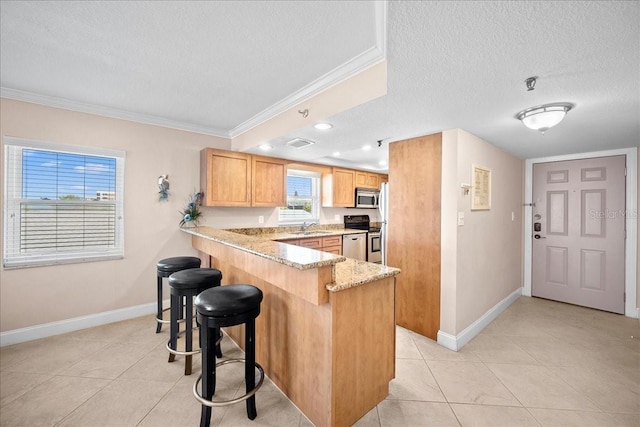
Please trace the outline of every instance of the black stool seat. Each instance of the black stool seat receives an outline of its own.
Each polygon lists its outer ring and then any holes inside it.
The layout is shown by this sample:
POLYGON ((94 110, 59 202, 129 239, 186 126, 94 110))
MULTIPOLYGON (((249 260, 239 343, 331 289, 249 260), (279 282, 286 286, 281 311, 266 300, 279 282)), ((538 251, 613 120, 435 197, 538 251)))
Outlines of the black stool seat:
POLYGON ((169 283, 172 289, 196 289, 201 288, 205 289, 210 288, 212 282, 219 284, 222 278, 222 274, 219 270, 210 268, 190 268, 173 273, 169 278, 169 283))
POLYGON ((163 312, 170 309, 163 309, 163 278, 167 278, 174 273, 185 269, 198 268, 201 266, 201 262, 200 258, 191 256, 182 256, 178 257, 165 258, 157 262, 157 313, 156 318, 157 326, 156 333, 161 332, 162 323, 169 323, 169 321, 163 319, 163 312))
POLYGON ((251 285, 241 284, 237 284, 216 288, 212 288, 204 291, 196 297, 195 304, 197 312, 205 316, 216 317, 224 317, 240 315, 260 307, 263 296, 262 292, 257 288, 251 285))
POLYGON ((158 272, 172 273, 178 271, 190 268, 199 268, 201 264, 201 260, 199 258, 190 256, 182 256, 178 257, 174 257, 163 259, 157 262, 157 268, 158 272))
POLYGON ((263 299, 263 292, 255 286, 244 284, 233 284, 208 289, 202 292, 196 297, 194 302, 197 313, 197 320, 201 327, 202 373, 193 385, 193 393, 195 397, 202 405, 200 427, 209 427, 212 407, 222 406, 245 401, 248 418, 252 420, 257 417, 255 394, 264 382, 264 370, 255 360, 255 320, 260 312, 260 305, 263 299), (234 362, 243 362, 245 366, 245 394, 230 400, 221 400, 213 401, 216 383, 216 366, 234 362), (220 327, 234 326, 245 324, 245 359, 229 359, 215 364, 214 353, 218 331, 220 327), (255 369, 259 371, 259 379, 256 385, 255 369), (201 393, 198 392, 198 385, 202 381, 201 393))
MULTIPOLYGON (((169 358, 169 362, 173 362, 176 355, 186 355, 185 370, 185 375, 190 375, 192 367, 192 355, 200 352, 200 349, 193 350, 192 334, 193 326, 193 299, 200 293, 210 288, 219 287, 222 279, 222 273, 218 270, 214 268, 193 268, 178 271, 169 276, 169 281, 171 301, 170 338, 167 344, 167 349, 170 353, 169 358), (177 351, 177 343, 179 332, 179 318, 182 313, 183 299, 184 300, 185 316, 185 326, 186 346, 185 351, 177 351)), ((219 344, 216 349, 219 356, 221 357, 221 353, 219 344)), ((219 327, 216 335, 219 339, 219 327)))

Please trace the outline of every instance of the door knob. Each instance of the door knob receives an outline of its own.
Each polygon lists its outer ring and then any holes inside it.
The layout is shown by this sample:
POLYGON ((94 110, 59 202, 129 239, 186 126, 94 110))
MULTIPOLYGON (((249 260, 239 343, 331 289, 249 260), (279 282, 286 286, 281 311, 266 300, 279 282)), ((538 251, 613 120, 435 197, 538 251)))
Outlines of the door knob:
POLYGON ((535 234, 534 237, 536 239, 543 239, 547 237, 541 236, 539 234, 535 234))

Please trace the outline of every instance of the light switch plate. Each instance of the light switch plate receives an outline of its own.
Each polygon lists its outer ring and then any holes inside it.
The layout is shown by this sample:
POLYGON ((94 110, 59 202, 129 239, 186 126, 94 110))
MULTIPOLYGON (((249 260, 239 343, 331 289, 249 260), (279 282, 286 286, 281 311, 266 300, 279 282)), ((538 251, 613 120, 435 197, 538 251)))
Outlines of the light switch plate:
POLYGON ((458 216, 457 225, 460 226, 464 226, 464 212, 458 212, 458 216))
POLYGON ((340 216, 339 214, 335 214, 334 216, 334 220, 336 221, 340 221, 340 216))

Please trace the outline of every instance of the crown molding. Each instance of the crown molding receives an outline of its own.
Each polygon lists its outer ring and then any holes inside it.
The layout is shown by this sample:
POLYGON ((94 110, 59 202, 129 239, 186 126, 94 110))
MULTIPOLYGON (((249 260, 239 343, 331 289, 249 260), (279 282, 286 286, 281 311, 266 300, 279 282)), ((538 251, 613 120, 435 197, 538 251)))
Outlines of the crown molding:
POLYGON ((387 1, 374 1, 375 19, 376 45, 334 69, 287 97, 257 114, 234 128, 229 133, 232 139, 265 122, 279 114, 292 108, 298 104, 307 100, 317 95, 359 73, 377 64, 386 60, 387 34, 387 1))
POLYGON ((137 113, 106 107, 88 104, 45 95, 38 94, 2 87, 0 87, 0 97, 4 98, 33 103, 45 106, 54 107, 79 112, 126 120, 144 124, 154 125, 169 128, 225 138, 230 138, 228 131, 186 123, 144 114, 137 113))
POLYGON ((159 126, 224 138, 233 138, 263 123, 298 104, 315 96, 376 64, 386 60, 387 38, 387 0, 374 1, 376 45, 350 60, 334 69, 287 97, 242 123, 229 131, 167 119, 149 115, 100 106, 3 87, 0 87, 0 97, 42 105, 125 120, 146 124, 159 126))

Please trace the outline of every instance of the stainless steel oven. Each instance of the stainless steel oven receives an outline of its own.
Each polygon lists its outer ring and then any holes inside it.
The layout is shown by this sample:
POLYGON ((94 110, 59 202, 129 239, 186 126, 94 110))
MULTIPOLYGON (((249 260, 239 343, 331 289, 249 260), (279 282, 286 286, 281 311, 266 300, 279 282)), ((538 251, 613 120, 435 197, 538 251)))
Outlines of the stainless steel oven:
POLYGON ((370 227, 370 219, 368 215, 346 215, 344 218, 344 223, 345 229, 363 230, 367 232, 366 245, 366 261, 373 263, 382 263, 382 258, 380 230, 379 228, 370 227))

